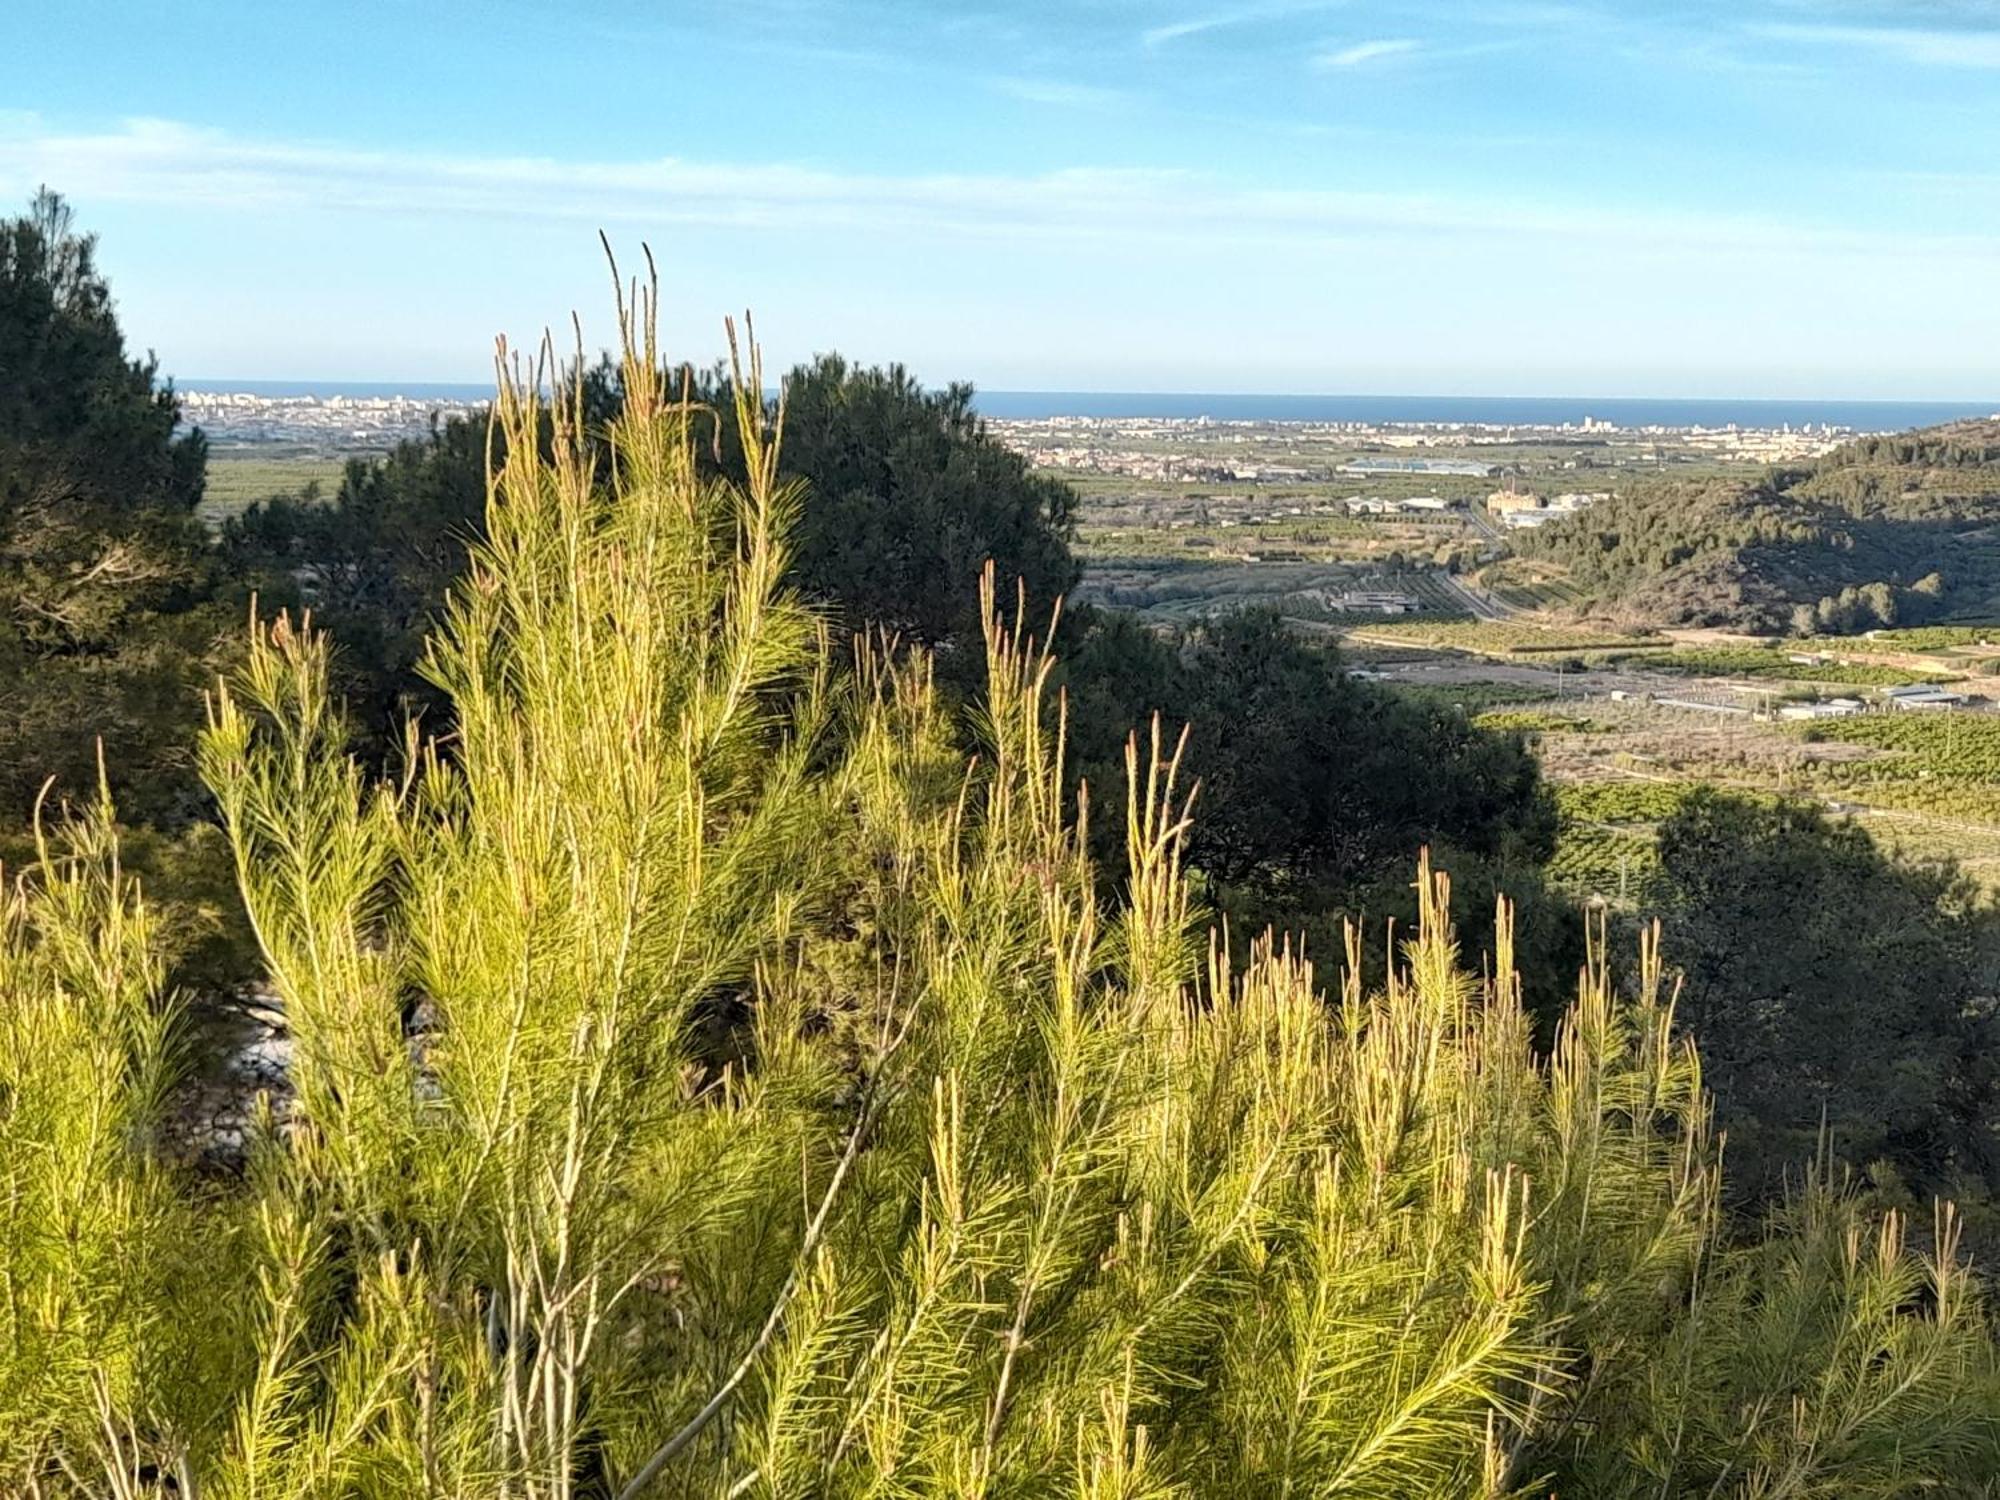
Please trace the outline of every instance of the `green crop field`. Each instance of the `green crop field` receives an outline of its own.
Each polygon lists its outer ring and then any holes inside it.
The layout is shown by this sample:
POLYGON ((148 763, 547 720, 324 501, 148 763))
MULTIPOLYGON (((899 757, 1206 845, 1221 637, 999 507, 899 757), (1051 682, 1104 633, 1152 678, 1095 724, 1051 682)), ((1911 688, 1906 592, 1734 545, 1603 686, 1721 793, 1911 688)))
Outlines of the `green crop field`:
POLYGON ((1572 895, 1632 906, 1644 906, 1657 890, 1659 863, 1652 833, 1599 825, 1561 824, 1557 848, 1546 869, 1552 882, 1572 895))
POLYGON ((1875 663, 1799 662, 1790 660, 1790 653, 1780 649, 1748 646, 1740 647, 1678 648, 1668 651, 1648 652, 1635 661, 1650 670, 1697 676, 1742 676, 1789 682, 1804 682, 1868 686, 1892 686, 1952 680, 1949 671, 1929 672, 1875 663))
POLYGON ((320 455, 279 456, 248 456, 225 451, 210 456, 201 513, 213 525, 246 509, 250 504, 279 495, 298 495, 317 482, 322 492, 330 494, 339 484, 346 459, 320 455))
MULTIPOLYGON (((1574 895, 1642 909, 1658 900, 1660 868, 1656 848, 1657 826, 1673 816, 1691 795, 1708 783, 1692 780, 1621 780, 1560 783, 1555 788, 1558 817, 1557 848, 1548 868, 1554 882, 1574 895)), ((1771 794, 1730 787, 1730 795, 1761 799, 1771 794)))
POLYGON ((1919 814, 1949 822, 2000 827, 2000 717, 1954 713, 1918 714, 1902 713, 1817 723, 1808 731, 1820 739, 1870 747, 1884 753, 1864 761, 1819 767, 1815 783, 1824 794, 1863 804, 1919 814))
POLYGON ((1900 779, 1910 779, 1920 774, 1950 779, 2000 779, 2000 717, 1959 713, 1897 713, 1821 722, 1814 725, 1822 738, 1870 746, 1894 753, 1895 758, 1872 762, 1855 770, 1889 770, 1900 779))
POLYGON ((1669 646, 1665 638, 1639 633, 1624 633, 1581 626, 1541 625, 1520 621, 1485 621, 1465 620, 1454 622, 1384 622, 1365 625, 1365 634, 1374 641, 1441 648, 1478 655, 1513 656, 1547 653, 1628 650, 1669 646))
POLYGON ((1139 611, 1160 622, 1186 624, 1220 611, 1247 607, 1275 609, 1287 617, 1327 624, 1353 624, 1380 616, 1347 614, 1332 606, 1331 601, 1351 591, 1387 591, 1413 599, 1420 616, 1465 617, 1465 604, 1438 570, 1414 568, 1392 571, 1360 565, 1286 560, 1162 559, 1124 557, 1088 563, 1080 599, 1107 607, 1139 611))
POLYGON ((1586 594, 1566 579, 1545 579, 1547 580, 1498 582, 1491 585, 1490 592, 1502 603, 1516 609, 1529 610, 1575 608, 1586 602, 1586 594))
POLYGON ((1539 708, 1501 708, 1478 713, 1474 721, 1479 727, 1497 732, 1536 735, 1552 733, 1593 733, 1602 727, 1593 721, 1539 708))
POLYGON ((1558 815, 1558 845, 1548 868, 1552 881, 1575 895, 1630 906, 1644 906, 1656 892, 1659 868, 1655 845, 1655 825, 1672 815, 1699 783, 1632 781, 1566 782, 1555 787, 1558 815))
POLYGON ((1690 781, 1619 780, 1564 783, 1557 788, 1558 807, 1564 819, 1611 824, 1654 824, 1671 816, 1702 783, 1690 781))
POLYGON ((2000 625, 1950 625, 1881 630, 1865 637, 1832 637, 1799 643, 1814 649, 1832 649, 1859 652, 1924 652, 1976 646, 2000 644, 2000 625))

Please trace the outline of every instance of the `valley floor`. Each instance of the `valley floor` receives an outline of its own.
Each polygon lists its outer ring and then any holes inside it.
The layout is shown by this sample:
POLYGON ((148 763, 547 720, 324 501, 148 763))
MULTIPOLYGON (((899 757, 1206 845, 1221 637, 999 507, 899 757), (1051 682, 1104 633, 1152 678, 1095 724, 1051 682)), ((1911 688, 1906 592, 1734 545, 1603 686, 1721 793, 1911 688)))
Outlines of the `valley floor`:
POLYGON ((1886 643, 1853 642, 1846 661, 1795 662, 1820 653, 1731 643, 1713 633, 1681 632, 1646 650, 1590 643, 1569 626, 1556 626, 1550 637, 1561 649, 1533 649, 1522 623, 1497 638, 1494 627, 1365 626, 1340 633, 1355 671, 1463 706, 1488 726, 1520 732, 1532 742, 1557 793, 1563 831, 1552 873, 1575 893, 1633 907, 1644 904, 1653 867, 1652 831, 1696 786, 1709 785, 1741 793, 1801 795, 1863 823, 1881 844, 1916 859, 1950 857, 1989 892, 2000 893, 2000 681, 1974 676, 1973 647, 1937 652, 1895 651, 1886 643), (1886 695, 1894 679, 1936 682, 1965 700, 1957 709, 1899 710, 1886 695), (1837 698, 1861 703, 1852 717, 1786 720, 1783 710, 1837 698), (1711 661, 1738 666, 1734 671, 1700 672, 1711 661))

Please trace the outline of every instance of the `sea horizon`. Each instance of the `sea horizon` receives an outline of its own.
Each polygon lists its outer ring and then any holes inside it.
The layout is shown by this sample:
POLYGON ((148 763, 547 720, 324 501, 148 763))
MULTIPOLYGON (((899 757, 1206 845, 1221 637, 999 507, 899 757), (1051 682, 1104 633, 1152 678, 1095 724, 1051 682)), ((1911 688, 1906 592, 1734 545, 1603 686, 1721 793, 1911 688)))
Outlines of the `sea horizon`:
MULTIPOLYGON (((1000 420, 1075 418, 1396 424, 1524 426, 1581 425, 1587 418, 1621 427, 1831 427, 1873 432, 1899 431, 1960 420, 2000 418, 2000 400, 1896 400, 1836 398, 1737 398, 1139 392, 976 389, 973 404, 983 416, 1000 420)), ((201 378, 175 381, 177 391, 199 394, 248 394, 269 397, 406 397, 478 404, 492 397, 490 382, 294 380, 201 378)))

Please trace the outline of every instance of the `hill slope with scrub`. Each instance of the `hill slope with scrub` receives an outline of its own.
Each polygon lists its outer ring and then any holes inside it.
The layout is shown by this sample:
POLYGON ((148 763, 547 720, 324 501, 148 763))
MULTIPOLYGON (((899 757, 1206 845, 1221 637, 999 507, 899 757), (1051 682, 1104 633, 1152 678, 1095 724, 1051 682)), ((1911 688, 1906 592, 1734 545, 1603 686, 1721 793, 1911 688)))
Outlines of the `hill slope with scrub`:
POLYGON ((1810 466, 1749 481, 1729 478, 1659 480, 1520 538, 1524 553, 1561 564, 1597 608, 1623 621, 1668 626, 1716 626, 1758 632, 1847 633, 1890 625, 1919 625, 1954 615, 1991 617, 2000 605, 2000 423, 1965 423, 1897 436, 1856 439, 1810 466))

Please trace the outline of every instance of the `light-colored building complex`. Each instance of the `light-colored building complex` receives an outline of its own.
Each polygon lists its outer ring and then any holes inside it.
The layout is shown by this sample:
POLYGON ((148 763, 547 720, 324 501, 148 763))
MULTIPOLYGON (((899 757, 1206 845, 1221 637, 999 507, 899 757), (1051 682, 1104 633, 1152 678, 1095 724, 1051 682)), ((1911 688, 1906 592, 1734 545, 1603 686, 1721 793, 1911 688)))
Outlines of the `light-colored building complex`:
POLYGON ((1883 695, 1891 706, 1899 710, 1916 711, 1935 711, 1955 709, 1964 706, 1967 700, 1965 695, 1926 685, 1889 688, 1883 695))

